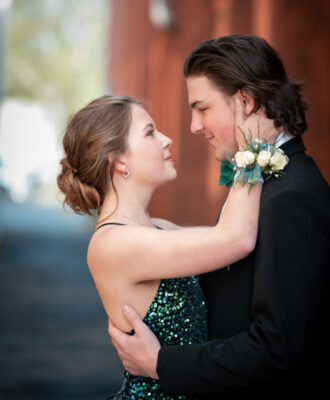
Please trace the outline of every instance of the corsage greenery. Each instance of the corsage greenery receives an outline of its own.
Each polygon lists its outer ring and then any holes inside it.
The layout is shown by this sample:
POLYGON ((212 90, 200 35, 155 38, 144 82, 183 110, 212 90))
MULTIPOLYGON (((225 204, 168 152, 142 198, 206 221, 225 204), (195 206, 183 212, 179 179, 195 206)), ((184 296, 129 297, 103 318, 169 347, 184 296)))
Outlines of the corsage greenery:
POLYGON ((245 141, 246 146, 244 150, 241 150, 236 153, 233 159, 230 159, 229 154, 226 154, 232 164, 236 173, 236 182, 248 183, 250 185, 249 192, 254 185, 261 181, 263 182, 262 174, 266 175, 265 179, 267 180, 273 176, 276 177, 284 176, 283 170, 288 163, 289 159, 280 148, 276 147, 272 144, 266 142, 266 140, 259 138, 253 139, 251 131, 249 129, 249 139, 241 128, 240 129, 245 141))

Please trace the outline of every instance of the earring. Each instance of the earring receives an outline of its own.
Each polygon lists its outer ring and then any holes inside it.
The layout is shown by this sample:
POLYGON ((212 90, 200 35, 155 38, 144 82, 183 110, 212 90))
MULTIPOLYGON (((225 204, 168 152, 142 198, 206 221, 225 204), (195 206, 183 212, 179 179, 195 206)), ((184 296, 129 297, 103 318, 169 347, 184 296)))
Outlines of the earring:
POLYGON ((124 178, 128 178, 128 177, 130 174, 128 170, 125 170, 125 172, 124 170, 122 174, 124 178))

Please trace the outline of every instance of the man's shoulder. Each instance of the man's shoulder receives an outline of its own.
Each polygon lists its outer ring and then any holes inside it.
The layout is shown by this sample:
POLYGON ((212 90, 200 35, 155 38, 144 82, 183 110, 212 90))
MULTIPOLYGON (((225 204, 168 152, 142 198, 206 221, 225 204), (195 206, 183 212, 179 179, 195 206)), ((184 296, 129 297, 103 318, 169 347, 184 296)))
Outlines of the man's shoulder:
POLYGON ((262 205, 266 203, 271 199, 276 199, 286 194, 295 193, 298 191, 304 195, 312 197, 322 202, 325 201, 329 201, 330 192, 328 183, 322 175, 318 167, 312 157, 301 151, 290 156, 289 163, 284 171, 284 176, 277 178, 273 177, 264 184, 261 201, 262 205))

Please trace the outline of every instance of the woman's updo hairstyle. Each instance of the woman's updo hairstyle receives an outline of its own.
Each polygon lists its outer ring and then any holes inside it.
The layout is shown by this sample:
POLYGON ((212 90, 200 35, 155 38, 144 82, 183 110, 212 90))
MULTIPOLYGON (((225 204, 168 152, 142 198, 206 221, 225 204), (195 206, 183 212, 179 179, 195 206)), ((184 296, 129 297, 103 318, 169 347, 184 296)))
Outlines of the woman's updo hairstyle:
POLYGON ((93 101, 70 118, 63 139, 63 145, 66 157, 61 160, 62 170, 57 178, 58 186, 65 196, 64 203, 71 207, 73 211, 79 214, 87 214, 92 215, 92 210, 96 210, 99 214, 106 193, 111 185, 117 195, 117 191, 112 181, 117 158, 127 150, 127 137, 131 122, 131 104, 141 105, 139 101, 127 96, 115 96, 105 95, 93 101), (111 154, 111 165, 108 158, 111 154))

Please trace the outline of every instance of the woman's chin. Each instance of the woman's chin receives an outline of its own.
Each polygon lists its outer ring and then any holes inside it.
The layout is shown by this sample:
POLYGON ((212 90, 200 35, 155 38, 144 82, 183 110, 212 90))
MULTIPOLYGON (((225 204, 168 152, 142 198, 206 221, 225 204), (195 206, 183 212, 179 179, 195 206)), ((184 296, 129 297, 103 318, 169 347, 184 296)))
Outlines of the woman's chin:
POLYGON ((173 167, 173 171, 169 174, 167 176, 164 180, 157 185, 157 189, 158 188, 167 184, 168 183, 169 183, 177 178, 177 172, 173 167))
POLYGON ((170 177, 169 181, 175 180, 176 179, 178 174, 177 173, 176 169, 173 167, 173 170, 171 178, 170 177))

